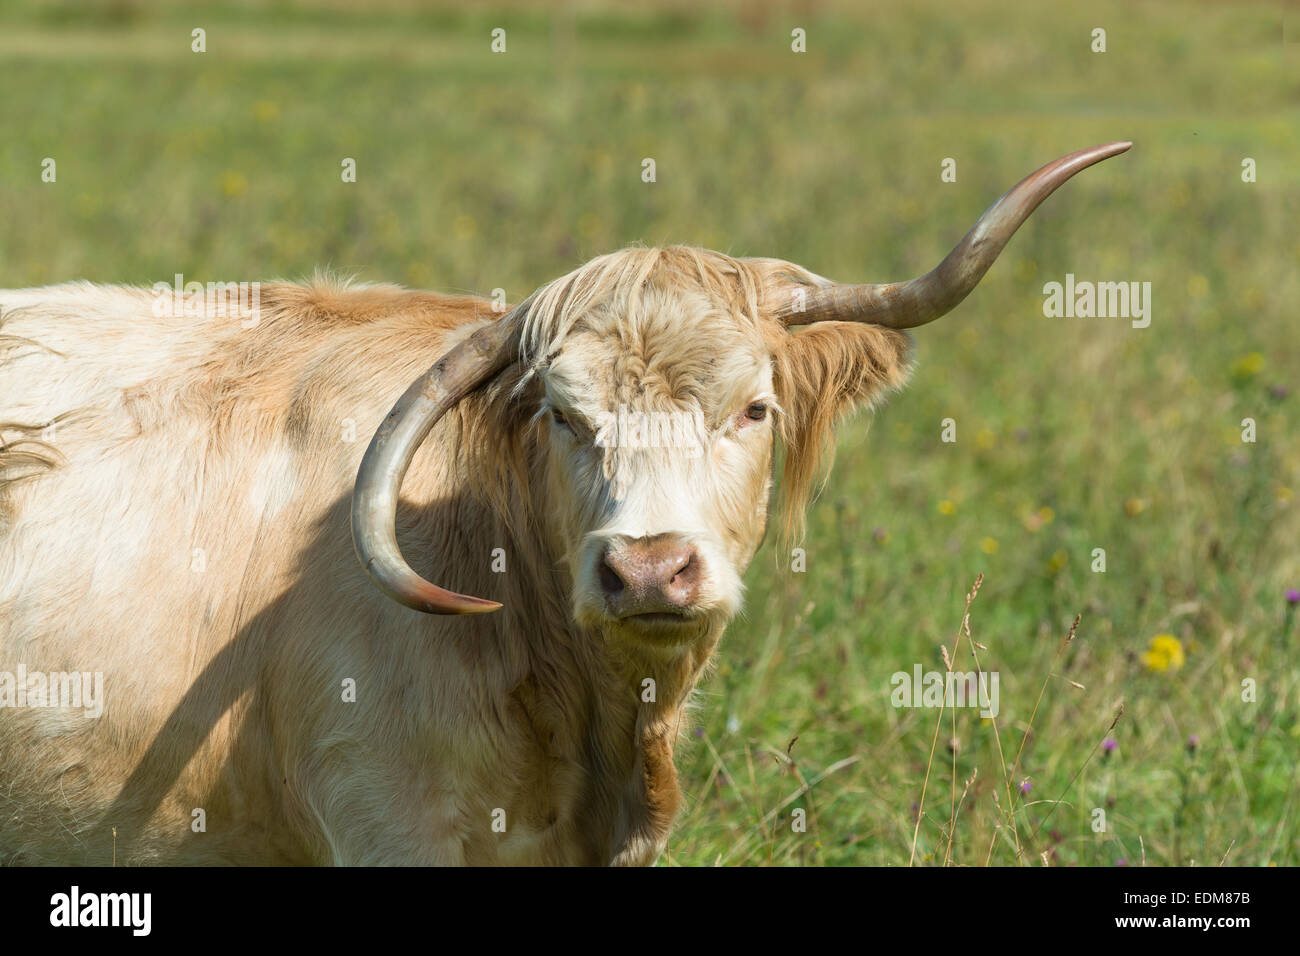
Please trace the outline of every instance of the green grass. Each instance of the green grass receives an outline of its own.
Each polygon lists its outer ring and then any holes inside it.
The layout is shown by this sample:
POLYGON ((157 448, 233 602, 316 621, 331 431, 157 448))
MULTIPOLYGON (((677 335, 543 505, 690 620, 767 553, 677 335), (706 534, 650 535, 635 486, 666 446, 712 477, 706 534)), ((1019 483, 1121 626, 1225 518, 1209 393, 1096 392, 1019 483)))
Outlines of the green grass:
POLYGON ((1284 592, 1300 585, 1295 309, 1300 261, 1300 20, 1283 25, 1277 3, 915 4, 905 5, 590 3, 557 13, 536 5, 282 3, 217 3, 197 17, 176 3, 95 5, 26 1, 0 12, 0 55, 8 77, 0 108, 0 287, 85 279, 108 282, 299 277, 322 265, 446 291, 506 289, 512 302, 587 257, 633 242, 698 244, 737 254, 781 256, 843 280, 901 279, 932 267, 996 195, 1040 164, 1081 146, 1128 137, 1135 149, 1079 176, 1037 212, 961 310, 918 335, 914 382, 875 417, 842 429, 837 467, 811 516, 803 575, 769 542, 748 573, 748 612, 726 635, 716 674, 702 686, 699 733, 678 755, 688 804, 670 846, 670 864, 907 863, 938 712, 889 705, 891 673, 943 666, 976 574, 986 575, 970 617, 982 664, 1002 677, 997 729, 967 711, 943 718, 915 850, 919 863, 1016 863, 1079 864, 1300 864, 1300 683, 1284 592), (1119 319, 1044 319, 1041 284, 1065 276, 1152 282, 1154 321, 1142 331, 1119 319), (1158 633, 1175 634, 1190 651, 1179 671, 1148 673, 1139 656, 1158 633), (1008 774, 1044 680, 1047 686, 1014 780, 1008 774), (1095 752, 1123 700, 1114 754, 1095 752), (978 767, 950 835, 950 803, 978 767), (791 27, 808 30, 808 54, 790 53, 791 27), (489 31, 506 27, 508 53, 489 53, 489 31), (1108 53, 1089 52, 1094 26, 1108 29, 1108 53), (357 159, 358 183, 340 183, 342 158, 357 159), (207 29, 207 54, 190 53, 192 28, 207 29), (1055 660, 1074 615, 1083 615, 1075 642, 1055 660), (957 159, 958 182, 939 182, 942 158, 957 159), (42 158, 57 160, 57 184, 39 181, 42 158), (1258 161, 1258 183, 1240 181, 1245 156, 1258 161), (656 159, 658 182, 641 183, 642 158, 656 159), (957 443, 940 442, 942 419, 957 421, 957 443), (1241 442, 1243 418, 1257 421, 1258 442, 1241 442), (1106 549, 1107 572, 1090 571, 1093 548, 1106 549), (792 810, 806 810, 808 832, 792 831, 792 810), (1108 831, 1092 831, 1094 808, 1106 809, 1108 831), (1245 678, 1256 682, 1256 703, 1241 701, 1245 678))

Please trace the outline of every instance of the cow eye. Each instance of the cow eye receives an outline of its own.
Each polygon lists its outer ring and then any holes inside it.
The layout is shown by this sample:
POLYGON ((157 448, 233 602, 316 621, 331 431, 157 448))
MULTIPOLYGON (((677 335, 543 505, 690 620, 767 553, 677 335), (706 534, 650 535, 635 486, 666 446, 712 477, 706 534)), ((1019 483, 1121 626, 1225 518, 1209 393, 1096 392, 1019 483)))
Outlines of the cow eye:
POLYGON ((756 402, 749 405, 746 411, 746 417, 751 420, 757 422, 765 419, 767 412, 767 407, 764 403, 756 402))
POLYGON ((552 418, 555 424, 562 427, 571 429, 567 419, 563 412, 558 409, 552 409, 552 418))

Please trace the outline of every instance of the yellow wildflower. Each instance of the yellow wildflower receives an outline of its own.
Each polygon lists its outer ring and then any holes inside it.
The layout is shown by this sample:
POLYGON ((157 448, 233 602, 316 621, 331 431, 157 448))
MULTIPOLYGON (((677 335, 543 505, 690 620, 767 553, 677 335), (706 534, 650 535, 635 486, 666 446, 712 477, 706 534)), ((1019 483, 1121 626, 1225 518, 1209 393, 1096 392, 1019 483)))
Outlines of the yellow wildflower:
POLYGON ((1141 655, 1141 661, 1147 670, 1158 673, 1180 669, 1185 662, 1185 654, 1183 646, 1179 639, 1169 634, 1160 634, 1151 639, 1148 650, 1141 655))
POLYGON ((1241 379, 1251 378, 1263 369, 1264 363, 1264 356, 1258 352, 1252 352, 1244 355, 1234 361, 1231 366, 1231 374, 1235 377, 1241 379))

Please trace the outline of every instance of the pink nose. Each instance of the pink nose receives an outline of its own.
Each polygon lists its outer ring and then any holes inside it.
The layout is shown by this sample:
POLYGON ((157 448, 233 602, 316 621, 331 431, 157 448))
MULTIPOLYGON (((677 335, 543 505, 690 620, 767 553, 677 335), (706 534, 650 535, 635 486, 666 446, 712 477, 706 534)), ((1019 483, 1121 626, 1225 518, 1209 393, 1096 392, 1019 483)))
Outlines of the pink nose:
POLYGON ((698 599, 701 581, 701 562, 693 547, 675 534, 660 534, 636 539, 618 539, 607 546, 598 569, 601 586, 610 607, 621 616, 649 613, 676 613, 691 608, 698 599))

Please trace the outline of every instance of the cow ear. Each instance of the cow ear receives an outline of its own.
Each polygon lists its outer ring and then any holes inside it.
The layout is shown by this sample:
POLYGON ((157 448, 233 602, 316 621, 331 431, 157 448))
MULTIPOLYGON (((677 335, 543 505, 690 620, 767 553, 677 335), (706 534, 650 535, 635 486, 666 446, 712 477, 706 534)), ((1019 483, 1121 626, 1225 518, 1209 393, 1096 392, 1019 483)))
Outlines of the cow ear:
POLYGON ((794 540, 802 536, 805 508, 816 480, 833 458, 835 425, 848 413, 863 406, 870 408, 882 401, 889 391, 903 386, 910 373, 911 338, 907 333, 868 324, 825 321, 780 336, 773 348, 774 385, 782 412, 778 425, 785 449, 782 485, 782 520, 789 539, 794 540))

